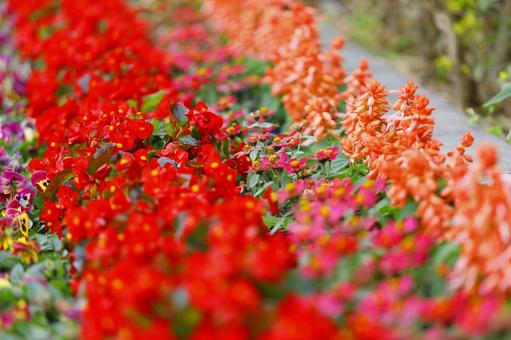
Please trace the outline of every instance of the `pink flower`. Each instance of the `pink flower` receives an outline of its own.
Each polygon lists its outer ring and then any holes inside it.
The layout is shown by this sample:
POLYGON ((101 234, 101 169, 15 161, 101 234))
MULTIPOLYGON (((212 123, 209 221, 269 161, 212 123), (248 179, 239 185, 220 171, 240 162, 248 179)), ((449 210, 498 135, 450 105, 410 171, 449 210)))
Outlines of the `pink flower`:
POLYGON ((489 326, 490 327, 492 318, 496 315, 501 307, 502 309, 502 301, 497 298, 489 296, 479 299, 475 298, 469 302, 469 307, 461 310, 461 314, 456 320, 459 327, 465 331, 468 334, 475 336, 481 335, 488 331, 489 326))
POLYGON ((406 217, 403 221, 404 231, 408 233, 412 232, 416 230, 418 226, 418 222, 416 218, 412 217, 406 217))
POLYGON ((218 103, 215 107, 216 112, 217 111, 226 110, 233 106, 235 103, 236 105, 236 98, 232 96, 227 96, 219 99, 218 103))
POLYGON ((409 255, 405 252, 400 250, 398 251, 390 252, 385 255, 381 260, 380 266, 382 271, 389 274, 396 273, 402 271, 410 266, 409 255))
POLYGON ((339 151, 338 147, 329 147, 325 149, 318 149, 313 157, 313 159, 315 159, 319 161, 323 161, 327 160, 332 161, 336 159, 339 153, 339 151))
POLYGON ((343 304, 338 297, 331 293, 324 293, 322 294, 318 294, 313 297, 312 301, 319 311, 326 316, 334 318, 341 314, 343 308, 343 304))
POLYGON ((296 173, 300 171, 306 166, 307 162, 308 161, 304 158, 303 158, 299 160, 295 158, 292 158, 287 162, 283 165, 284 169, 289 173, 296 173))
POLYGON ((396 228, 396 224, 394 222, 390 222, 387 226, 380 230, 375 239, 375 244, 385 248, 389 248, 397 244, 402 238, 402 233, 396 228))

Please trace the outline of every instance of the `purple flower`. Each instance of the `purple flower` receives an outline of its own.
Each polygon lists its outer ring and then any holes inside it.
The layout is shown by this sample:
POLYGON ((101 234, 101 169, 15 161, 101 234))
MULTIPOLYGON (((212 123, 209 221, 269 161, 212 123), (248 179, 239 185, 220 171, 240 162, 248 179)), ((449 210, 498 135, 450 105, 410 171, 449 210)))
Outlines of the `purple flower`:
POLYGON ((18 122, 9 122, 9 123, 3 124, 1 128, 1 136, 3 140, 9 141, 14 137, 19 140, 23 140, 24 139, 24 135, 23 130, 18 122))
POLYGON ((0 147, 0 166, 5 166, 9 165, 11 161, 10 158, 4 149, 0 147))
POLYGON ((25 90, 26 83, 25 82, 18 74, 14 73, 13 76, 14 80, 13 84, 13 88, 18 95, 21 96, 25 96, 26 93, 25 90))
POLYGON ((6 45, 8 43, 9 39, 9 37, 7 33, 1 33, 0 31, 0 45, 6 45))
POLYGON ((9 194, 14 192, 18 192, 24 189, 26 185, 26 178, 20 174, 16 172, 8 170, 4 170, 0 178, 0 191, 4 194, 9 194))
POLYGON ((67 316, 69 318, 75 321, 80 321, 82 316, 82 309, 75 306, 69 306, 63 310, 63 314, 67 316))
MULTIPOLYGON (((6 55, 0 55, 0 66, 4 69, 2 70, 6 70, 10 62, 10 58, 6 55)), ((4 75, 4 78, 7 73, 4 71, 2 71, 2 75, 4 75)))
POLYGON ((16 200, 26 209, 30 209, 32 208, 35 194, 35 191, 29 188, 24 188, 24 189, 17 193, 16 196, 16 200))
POLYGON ((20 202, 16 201, 18 200, 13 200, 9 202, 9 203, 6 207, 6 211, 7 217, 15 218, 21 214, 23 213, 23 207, 20 202))

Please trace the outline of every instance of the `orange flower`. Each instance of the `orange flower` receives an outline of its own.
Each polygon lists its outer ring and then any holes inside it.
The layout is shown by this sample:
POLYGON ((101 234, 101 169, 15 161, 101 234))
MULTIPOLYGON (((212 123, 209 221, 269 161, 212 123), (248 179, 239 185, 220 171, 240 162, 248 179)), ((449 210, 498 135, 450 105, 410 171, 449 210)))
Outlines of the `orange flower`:
POLYGON ((344 129, 347 134, 347 139, 350 140, 349 144, 353 146, 352 150, 349 154, 345 148, 345 152, 351 159, 356 160, 366 159, 368 162, 372 162, 376 158, 375 154, 379 152, 380 144, 386 124, 385 120, 383 116, 389 107, 388 101, 386 97, 388 93, 384 87, 378 81, 373 80, 367 86, 365 93, 357 97, 351 97, 347 102, 347 112, 343 116, 343 125, 344 129))
POLYGON ((423 227, 432 234, 445 239, 453 214, 452 201, 450 194, 450 188, 443 190, 442 195, 438 194, 440 187, 438 179, 445 179, 448 184, 463 176, 471 159, 464 149, 472 144, 474 138, 470 135, 465 135, 455 151, 447 154, 449 163, 446 156, 440 152, 441 143, 433 138, 434 121, 431 116, 433 109, 429 107, 429 101, 426 97, 415 94, 418 88, 412 81, 400 90, 398 101, 393 106, 394 114, 386 115, 389 110, 386 89, 375 80, 367 80, 347 102, 347 112, 344 116, 343 126, 348 136, 342 143, 345 154, 353 160, 364 160, 370 169, 369 177, 386 178, 389 183, 388 195, 394 205, 403 206, 410 197, 418 204, 417 214, 421 219, 423 227))
POLYGON ((345 75, 342 65, 342 58, 337 51, 344 46, 344 41, 341 37, 334 40, 330 50, 322 51, 319 33, 316 27, 316 10, 299 2, 287 0, 247 0, 243 1, 221 0, 206 1, 209 14, 216 27, 229 37, 231 44, 240 54, 271 61, 273 65, 268 69, 263 81, 271 85, 273 94, 281 96, 285 108, 295 121, 304 123, 307 132, 319 138, 329 134, 336 135, 338 104, 342 96, 338 89, 343 83, 345 75))
POLYGON ((452 284, 455 288, 460 287, 467 291, 476 290, 480 293, 496 292, 511 293, 511 177, 500 172, 497 166, 498 156, 495 146, 488 144, 481 144, 477 151, 478 161, 452 188, 455 210, 453 221, 453 238, 461 245, 461 255, 454 268, 452 284))
POLYGON ((369 65, 367 60, 363 59, 359 63, 359 68, 353 72, 350 76, 346 77, 345 81, 346 85, 346 88, 342 95, 346 99, 353 97, 358 97, 365 91, 366 83, 367 85, 372 78, 372 74, 369 70, 369 65))

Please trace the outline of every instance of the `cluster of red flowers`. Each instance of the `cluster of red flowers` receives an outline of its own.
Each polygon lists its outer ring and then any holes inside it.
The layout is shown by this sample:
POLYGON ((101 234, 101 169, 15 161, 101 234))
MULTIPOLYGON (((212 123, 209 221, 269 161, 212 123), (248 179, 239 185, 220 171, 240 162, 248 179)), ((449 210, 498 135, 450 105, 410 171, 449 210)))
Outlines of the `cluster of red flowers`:
POLYGON ((71 253, 75 292, 83 289, 87 300, 83 316, 82 337, 92 339, 114 336, 121 339, 148 337, 163 338, 192 335, 196 338, 246 338, 250 334, 268 338, 331 338, 337 333, 335 323, 298 297, 273 291, 296 262, 285 234, 269 235, 262 223, 262 202, 240 194, 235 182, 239 175, 230 162, 221 158, 216 147, 226 135, 222 118, 209 110, 204 103, 192 104, 193 94, 184 93, 183 83, 179 87, 169 78, 173 59, 149 43, 147 28, 121 0, 111 0, 92 3, 84 0, 45 1, 31 0, 21 2, 11 1, 10 6, 17 16, 18 44, 25 57, 41 58, 35 61, 43 66, 33 74, 27 87, 27 95, 40 137, 39 142, 47 147, 42 158, 31 161, 30 169, 44 175, 50 184, 39 188, 45 197, 40 219, 49 229, 64 238, 71 253), (149 113, 138 111, 161 91, 165 97, 149 113))
POLYGON ((283 103, 287 111, 299 125, 304 125, 306 134, 310 134, 320 138, 330 134, 336 135, 338 106, 342 95, 338 88, 343 84, 345 74, 342 64, 342 58, 338 52, 343 46, 343 39, 339 38, 333 41, 330 51, 322 51, 320 38, 316 25, 317 16, 314 9, 298 1, 286 0, 244 1, 208 0, 209 13, 217 28, 228 36, 234 48, 245 56, 264 58, 272 62, 266 73, 264 81, 270 84, 275 95, 281 95, 283 103))
MULTIPOLYGON (((511 285, 511 195, 511 180, 498 171, 496 150, 488 146, 479 149, 479 163, 470 169, 471 158, 464 151, 474 140, 467 133, 456 150, 444 155, 433 135, 434 122, 427 98, 418 94, 413 82, 402 88, 391 116, 387 90, 372 78, 365 61, 352 76, 345 78, 339 53, 343 40, 334 41, 331 51, 321 51, 315 11, 295 0, 205 0, 205 9, 219 30, 231 39, 229 46, 221 46, 199 22, 205 18, 187 6, 176 5, 175 20, 185 23, 159 40, 160 48, 151 42, 149 28, 123 0, 88 1, 84 0, 10 0, 9 7, 16 14, 17 44, 24 58, 31 59, 35 69, 27 85, 28 111, 35 121, 43 156, 30 162, 33 184, 44 201, 39 218, 48 230, 59 235, 69 252, 73 292, 86 300, 82 315, 82 338, 89 339, 117 338, 282 339, 397 338, 386 327, 396 327, 396 335, 431 326, 430 338, 443 338, 435 327, 478 335, 501 308, 511 285), (264 119, 272 113, 266 108, 245 117, 242 109, 235 111, 236 93, 247 84, 238 80, 243 68, 231 61, 238 53, 271 62, 265 77, 292 117, 305 128, 281 135, 272 134, 273 124, 264 119), (438 240, 459 242, 461 257, 454 267, 452 286, 466 290, 445 298, 431 297, 419 286, 414 269, 428 264, 438 240), (349 159, 367 163, 370 178, 353 180, 331 169, 340 148, 323 145, 307 158, 301 148, 305 140, 336 134, 340 116, 347 136, 340 143, 349 159), (384 189, 393 204, 403 207, 413 199, 419 209, 411 216, 378 211, 384 189), (225 111, 226 119, 196 98, 210 87, 233 96, 220 97, 215 111, 225 111), (263 221, 274 219, 285 224, 289 232, 270 234, 263 221), (337 115, 341 99, 346 100, 346 115, 337 115), (475 298, 490 297, 483 303, 475 298)), ((5 182, 11 184, 13 174, 4 174, 5 182)))

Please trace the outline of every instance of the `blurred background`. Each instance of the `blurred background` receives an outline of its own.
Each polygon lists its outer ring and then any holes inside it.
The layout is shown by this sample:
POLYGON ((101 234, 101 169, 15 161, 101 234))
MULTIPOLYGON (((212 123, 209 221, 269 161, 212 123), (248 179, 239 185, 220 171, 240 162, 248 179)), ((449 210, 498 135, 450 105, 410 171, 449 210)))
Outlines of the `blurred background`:
MULTIPOLYGON (((472 122, 482 124, 490 132, 511 141, 511 71, 511 0, 327 0, 338 5, 339 13, 326 13, 340 17, 344 33, 348 39, 357 43, 373 54, 382 55, 398 68, 414 75, 420 82, 438 90, 469 115, 472 122)), ((309 1, 316 5, 320 5, 321 1, 309 1)))

